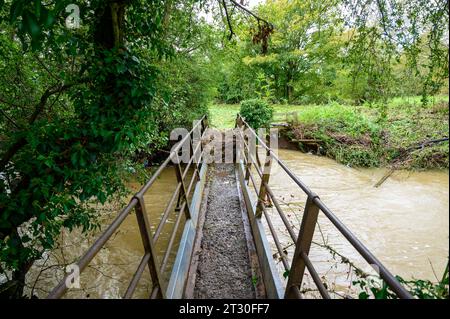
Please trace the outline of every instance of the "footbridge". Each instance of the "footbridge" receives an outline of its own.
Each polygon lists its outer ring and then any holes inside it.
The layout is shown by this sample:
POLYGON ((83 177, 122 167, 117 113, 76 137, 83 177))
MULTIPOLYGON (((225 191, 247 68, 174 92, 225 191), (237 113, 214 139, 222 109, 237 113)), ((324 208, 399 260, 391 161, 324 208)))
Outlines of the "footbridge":
MULTIPOLYGON (((306 272, 312 279, 319 297, 330 299, 332 295, 309 256, 310 249, 318 218, 322 214, 369 265, 375 266, 384 283, 400 298, 408 299, 412 297, 396 278, 336 216, 325 204, 277 155, 276 151, 270 147, 270 139, 259 136, 238 113, 235 129, 225 133, 208 129, 208 118, 204 116, 174 147, 167 158, 146 183, 132 198, 86 252, 77 262, 81 275, 96 255, 120 228, 127 215, 135 215, 144 249, 144 253, 122 297, 131 299, 145 271, 150 273, 152 286, 149 298, 265 298, 277 299, 284 298, 301 299, 306 297, 302 290, 302 285, 306 272), (295 228, 287 217, 282 205, 271 187, 271 171, 274 164, 284 173, 285 178, 294 184, 306 197, 303 214, 299 223, 295 228), (165 208, 156 222, 157 227, 152 230, 144 196, 168 166, 173 166, 177 182, 175 191, 170 195, 165 208), (165 224, 174 223, 163 255, 158 254, 154 246, 160 241, 165 224), (281 232, 287 233, 295 250, 294 255, 288 256, 279 238, 281 232), (282 222, 284 228, 274 227, 268 207, 275 210, 282 222), (277 267, 274 255, 278 255, 284 271, 277 267), (169 222, 168 215, 175 213, 176 219, 169 222), (173 261, 170 256, 174 251, 177 255, 173 261)), ((52 299, 62 298, 67 291, 68 274, 47 296, 52 299)))

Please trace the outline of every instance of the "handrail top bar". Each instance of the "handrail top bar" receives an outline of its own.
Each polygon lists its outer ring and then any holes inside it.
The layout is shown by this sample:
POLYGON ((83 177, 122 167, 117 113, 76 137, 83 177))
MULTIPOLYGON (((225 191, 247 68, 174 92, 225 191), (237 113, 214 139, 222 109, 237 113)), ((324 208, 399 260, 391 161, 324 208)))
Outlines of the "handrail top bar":
MULTIPOLYGON (((90 262, 97 254, 114 233, 120 226, 128 215, 132 210, 138 203, 138 199, 134 196, 124 208, 118 214, 107 228, 96 240, 85 253, 76 263, 79 268, 80 273, 85 269, 90 262)), ((69 275, 65 275, 63 280, 50 292, 47 298, 52 299, 56 299, 61 297, 65 293, 67 289, 66 284, 66 279, 69 275)))
MULTIPOLYGON (((121 209, 117 215, 109 225, 75 264, 79 267, 80 274, 84 270, 101 249, 122 224, 125 219, 140 202, 142 200, 145 193, 152 185, 173 157, 176 154, 198 126, 202 124, 207 117, 205 114, 193 127, 189 133, 175 146, 166 159, 159 167, 157 171, 153 174, 150 180, 133 196, 125 207, 121 209)), ((66 281, 69 275, 65 275, 63 280, 61 280, 57 286, 48 294, 47 299, 57 299, 62 297, 67 290, 66 281)))
POLYGON ((314 192, 299 179, 274 153, 249 125, 239 112, 237 117, 239 118, 246 127, 257 139, 261 144, 261 145, 277 162, 298 186, 305 192, 307 196, 311 198, 314 204, 319 208, 338 230, 369 264, 374 264, 378 267, 381 278, 385 280, 389 287, 400 297, 406 299, 413 299, 413 297, 398 281, 395 277, 369 250, 333 213, 314 192))
POLYGON ((399 296, 405 299, 413 299, 412 295, 401 285, 395 277, 371 251, 349 230, 345 224, 341 222, 337 216, 319 199, 321 198, 315 198, 314 201, 319 208, 338 230, 369 264, 376 265, 379 269, 380 276, 385 280, 393 291, 399 296))
POLYGON ((294 181, 307 195, 315 195, 308 186, 301 181, 275 154, 258 135, 249 125, 239 113, 238 112, 238 117, 242 120, 245 125, 249 130, 256 138, 260 143, 263 148, 270 153, 272 157, 284 170, 294 181))
POLYGON ((143 196, 159 176, 172 159, 173 158, 188 139, 191 135, 204 120, 207 119, 207 115, 203 115, 203 116, 197 123, 181 141, 179 141, 175 147, 170 153, 164 162, 159 166, 158 170, 154 173, 150 179, 140 190, 136 195, 137 196, 143 196))

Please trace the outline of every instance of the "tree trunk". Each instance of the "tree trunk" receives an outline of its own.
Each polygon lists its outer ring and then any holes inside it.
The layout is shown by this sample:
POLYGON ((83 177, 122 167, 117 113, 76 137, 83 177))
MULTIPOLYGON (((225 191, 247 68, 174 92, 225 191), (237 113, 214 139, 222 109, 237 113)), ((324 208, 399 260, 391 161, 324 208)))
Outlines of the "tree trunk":
MULTIPOLYGON (((125 13, 129 0, 114 0, 106 2, 100 7, 96 9, 96 14, 98 18, 98 22, 94 25, 93 40, 97 54, 100 59, 104 56, 104 51, 125 47, 124 29, 125 23, 125 13)), ((13 270, 12 279, 0 285, 0 298, 7 298, 11 299, 24 298, 24 291, 26 276, 35 260, 31 259, 21 263, 14 272, 13 270)), ((7 229, 0 229, 0 238, 4 239, 7 235, 14 239, 19 243, 17 248, 19 252, 24 249, 21 239, 17 229, 22 224, 22 220, 19 225, 14 225, 7 229)), ((6 165, 15 153, 25 144, 25 140, 20 140, 12 146, 10 152, 7 152, 4 157, 0 160, 0 167, 6 165)), ((106 92, 111 92, 114 88, 117 79, 113 77, 104 83, 102 89, 106 92)), ((44 107, 48 99, 48 95, 46 98, 41 99, 38 110, 40 112, 44 107)), ((36 119, 33 114, 30 124, 36 119)), ((25 216, 26 218, 25 222, 29 217, 25 216)))
POLYGON ((116 1, 108 2, 103 6, 96 10, 96 15, 99 17, 98 22, 95 27, 94 36, 94 43, 102 49, 110 49, 122 47, 125 41, 124 36, 125 14, 128 1, 124 0, 118 0, 116 1))
POLYGON ((288 62, 288 66, 286 78, 287 78, 286 85, 286 97, 289 103, 291 103, 294 89, 291 82, 293 79, 294 66, 295 66, 293 62, 288 62))

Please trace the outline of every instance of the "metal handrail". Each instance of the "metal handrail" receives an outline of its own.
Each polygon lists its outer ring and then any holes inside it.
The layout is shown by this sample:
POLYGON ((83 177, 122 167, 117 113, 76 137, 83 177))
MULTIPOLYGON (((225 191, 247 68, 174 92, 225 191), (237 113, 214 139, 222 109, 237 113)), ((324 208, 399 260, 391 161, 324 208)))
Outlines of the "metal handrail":
MULTIPOLYGON (((190 219, 190 214, 184 212, 189 211, 189 203, 188 198, 195 182, 199 177, 199 172, 201 164, 201 159, 198 163, 194 163, 194 159, 200 150, 199 160, 203 157, 203 152, 201 142, 194 148, 193 143, 193 138, 195 130, 200 130, 200 136, 203 137, 208 126, 207 116, 205 115, 194 125, 192 129, 172 150, 167 158, 159 167, 146 184, 135 194, 126 207, 123 208, 112 222, 87 251, 76 263, 81 274, 97 254, 119 228, 125 219, 134 209, 135 211, 145 252, 131 280, 123 298, 131 298, 147 265, 152 279, 153 289, 149 297, 154 298, 158 297, 165 298, 165 289, 166 283, 163 282, 161 274, 167 266, 169 256, 182 216, 185 215, 186 220, 190 219), (165 209, 155 234, 152 237, 147 217, 144 196, 164 170, 178 154, 180 150, 188 141, 190 143, 191 157, 184 170, 182 172, 180 161, 176 162, 176 172, 178 183, 165 209), (155 251, 154 246, 157 241, 163 226, 167 223, 168 217, 176 198, 180 193, 182 196, 182 200, 179 204, 178 214, 174 228, 170 237, 169 243, 161 265, 157 265, 157 257, 155 251), (193 162, 194 164, 194 172, 186 190, 184 178, 185 179, 193 162)), ((68 289, 66 282, 70 275, 68 273, 50 293, 47 297, 49 299, 57 299, 62 297, 68 289)))
MULTIPOLYGON (((264 215, 269 226, 269 229, 286 270, 289 271, 289 276, 285 294, 285 298, 298 297, 299 288, 301 285, 305 269, 308 269, 322 297, 329 298, 329 294, 326 290, 308 256, 310 245, 311 247, 312 239, 319 212, 322 212, 328 219, 367 262, 378 267, 380 276, 398 297, 404 299, 413 299, 412 295, 406 290, 396 278, 369 250, 333 213, 322 201, 305 183, 300 180, 259 136, 249 125, 239 113, 236 119, 236 126, 239 130, 241 141, 244 148, 244 153, 243 160, 247 171, 248 181, 253 183, 258 199, 257 205, 261 207, 264 215), (300 230, 297 236, 288 221, 278 201, 264 177, 264 173, 258 165, 254 165, 255 169, 261 180, 261 190, 258 192, 255 182, 251 173, 251 163, 258 163, 250 152, 250 148, 246 140, 247 136, 243 135, 242 129, 246 129, 251 135, 266 152, 267 157, 265 163, 271 163, 274 159, 284 171, 299 187, 307 196, 307 200, 300 230), (290 268, 288 268, 282 248, 265 207, 264 198, 261 198, 260 193, 262 189, 269 196, 282 220, 296 247, 294 257, 290 268)), ((260 219, 262 215, 256 217, 260 219)))

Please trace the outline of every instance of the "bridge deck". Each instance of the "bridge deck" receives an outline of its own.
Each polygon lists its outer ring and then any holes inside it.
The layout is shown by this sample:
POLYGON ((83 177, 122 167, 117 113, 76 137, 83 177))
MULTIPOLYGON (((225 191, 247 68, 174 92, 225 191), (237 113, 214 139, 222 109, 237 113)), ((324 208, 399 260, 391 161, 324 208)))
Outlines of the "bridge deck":
POLYGON ((209 170, 207 187, 205 191, 205 201, 199 226, 201 230, 199 231, 190 274, 190 286, 186 291, 186 297, 203 299, 208 298, 257 298, 259 294, 257 289, 258 275, 252 256, 254 252, 249 226, 243 213, 236 177, 234 164, 216 164, 211 166, 209 170))
MULTIPOLYGON (((321 297, 329 299, 331 295, 308 256, 319 212, 324 215, 369 264, 376 265, 380 272, 380 276, 398 297, 408 299, 413 297, 378 259, 368 250, 315 194, 282 162, 268 145, 248 125, 239 114, 236 121, 236 136, 207 130, 207 117, 203 117, 172 151, 169 156, 141 189, 119 213, 108 227, 76 264, 81 273, 118 229, 127 216, 134 210, 144 248, 144 254, 122 298, 131 298, 145 270, 149 271, 152 283, 150 298, 303 298, 302 283, 304 275, 308 271, 321 297), (299 231, 294 230, 269 184, 272 161, 276 162, 288 179, 295 183, 307 197, 299 231), (150 189, 161 173, 171 162, 175 162, 177 185, 162 215, 157 228, 153 233, 150 229, 144 195, 150 189), (273 204, 295 246, 295 253, 289 259, 284 251, 266 208, 267 196, 273 204), (168 217, 171 211, 175 211, 176 218, 164 256, 158 257, 154 248, 164 226, 171 222, 168 217), (273 248, 268 240, 275 244, 287 277, 287 283, 282 282, 273 257, 273 248), (182 233, 174 263, 167 280, 161 275, 168 272, 169 257, 180 230, 182 233), (178 159, 181 148, 187 145, 192 150, 189 162, 183 166, 178 159), (205 155, 212 150, 206 145, 213 143, 214 155, 222 156, 222 161, 217 161, 213 164, 205 159, 205 155), (265 151, 265 158, 259 160, 255 142, 265 151), (202 138, 200 143, 194 143, 196 130, 202 138), (220 149, 233 150, 232 154, 226 152, 215 152, 220 149), (184 217, 184 229, 179 228, 184 217), (218 164, 224 160, 232 164, 218 164), (188 175, 189 169, 194 170, 194 174, 188 175), (196 163, 197 154, 202 161, 196 163), (264 227, 263 219, 268 226, 268 230, 264 227)), ((70 278, 68 273, 51 292, 47 298, 61 298, 69 288, 66 284, 70 278)))

